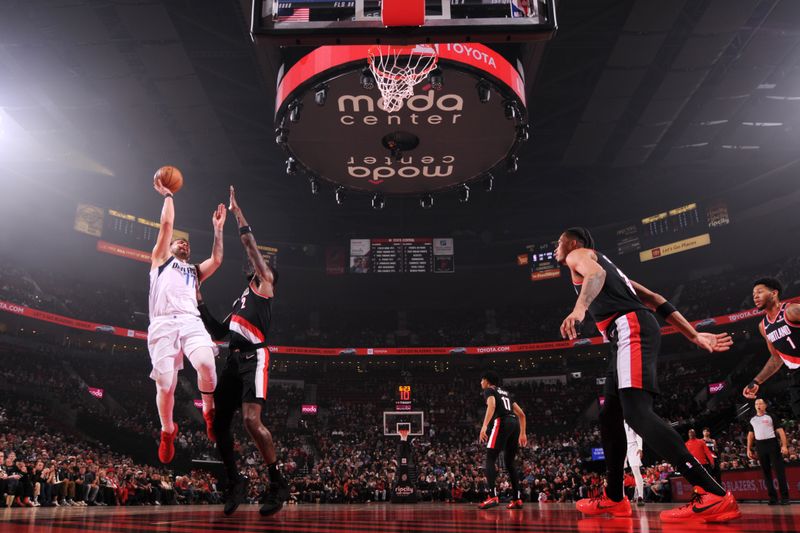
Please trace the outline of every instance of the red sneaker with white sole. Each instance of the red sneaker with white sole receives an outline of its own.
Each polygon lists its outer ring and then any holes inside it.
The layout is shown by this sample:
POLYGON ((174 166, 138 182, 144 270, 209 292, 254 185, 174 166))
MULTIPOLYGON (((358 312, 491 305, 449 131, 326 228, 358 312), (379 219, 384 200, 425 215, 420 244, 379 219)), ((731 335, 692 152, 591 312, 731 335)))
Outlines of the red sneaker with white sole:
POLYGON ((576 504, 576 509, 586 516, 595 516, 607 514, 616 517, 628 517, 632 515, 632 511, 629 499, 625 495, 620 502, 615 502, 607 497, 604 491, 602 497, 586 498, 579 500, 576 504))
POLYGON ((731 492, 727 492, 725 496, 720 496, 695 489, 694 494, 690 502, 677 508, 661 512, 660 517, 663 522, 726 522, 742 517, 737 503, 731 492))
POLYGON ((480 504, 478 505, 479 509, 487 509, 498 506, 499 504, 499 498, 497 497, 489 497, 480 504))

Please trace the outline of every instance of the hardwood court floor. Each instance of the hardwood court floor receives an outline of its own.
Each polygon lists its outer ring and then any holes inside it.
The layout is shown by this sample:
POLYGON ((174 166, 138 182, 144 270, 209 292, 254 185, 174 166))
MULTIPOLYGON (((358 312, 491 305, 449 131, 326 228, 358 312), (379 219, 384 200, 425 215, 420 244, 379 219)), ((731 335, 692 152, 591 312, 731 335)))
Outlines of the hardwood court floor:
POLYGON ((117 533, 150 532, 201 533, 210 532, 286 532, 321 533, 356 532, 362 533, 383 532, 393 533, 408 532, 433 533, 468 532, 564 533, 569 532, 592 533, 668 533, 800 532, 800 505, 781 507, 753 504, 742 504, 743 518, 726 524, 661 524, 657 512, 672 506, 651 504, 643 508, 635 508, 633 518, 582 518, 571 504, 527 504, 523 510, 512 511, 501 508, 481 511, 468 504, 428 504, 406 505, 377 504, 355 505, 306 505, 286 507, 271 518, 262 518, 258 513, 258 505, 243 505, 232 517, 223 517, 220 506, 45 508, 0 509, 0 533, 111 532, 117 533))

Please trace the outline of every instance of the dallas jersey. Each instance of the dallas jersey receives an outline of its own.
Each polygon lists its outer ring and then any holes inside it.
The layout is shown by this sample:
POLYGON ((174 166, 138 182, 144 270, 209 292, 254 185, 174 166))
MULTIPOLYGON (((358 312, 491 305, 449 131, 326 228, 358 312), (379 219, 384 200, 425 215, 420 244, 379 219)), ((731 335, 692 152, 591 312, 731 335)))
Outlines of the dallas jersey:
POLYGON ((490 423, 496 419, 508 416, 514 416, 512 408, 514 401, 510 394, 505 390, 501 388, 487 387, 484 391, 484 400, 488 400, 489 397, 495 397, 495 408, 493 416, 490 423))
POLYGON ((767 316, 763 317, 762 323, 767 340, 776 350, 787 367, 791 369, 795 369, 800 368, 800 324, 792 323, 786 318, 785 313, 788 303, 783 303, 780 308, 779 312, 774 321, 770 322, 767 316))
MULTIPOLYGON (((602 253, 594 251, 597 257, 597 262, 606 271, 606 277, 602 288, 600 292, 590 305, 588 311, 596 323, 598 329, 605 337, 605 331, 616 317, 633 311, 642 310, 649 311, 647 307, 642 303, 626 275, 602 253)), ((573 283, 576 293, 580 294, 583 281, 573 277, 573 283)))
POLYGON ((271 306, 272 298, 258 293, 251 283, 234 303, 229 326, 231 332, 230 345, 232 349, 247 350, 251 345, 265 343, 272 318, 271 306))
POLYGON ((160 317, 183 315, 200 316, 197 308, 196 291, 198 280, 197 266, 180 260, 172 255, 165 263, 158 267, 150 270, 149 311, 150 320, 160 317))

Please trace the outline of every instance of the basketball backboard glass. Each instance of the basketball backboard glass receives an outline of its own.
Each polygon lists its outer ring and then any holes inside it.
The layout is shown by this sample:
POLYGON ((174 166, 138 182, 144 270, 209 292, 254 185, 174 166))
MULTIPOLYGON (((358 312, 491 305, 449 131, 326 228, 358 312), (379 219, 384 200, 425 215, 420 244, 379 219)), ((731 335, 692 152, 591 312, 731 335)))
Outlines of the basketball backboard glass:
MULTIPOLYGON (((389 0, 253 0, 252 25, 251 31, 256 40, 262 39, 289 46, 311 46, 345 44, 408 44, 462 42, 501 42, 546 40, 551 38, 556 28, 554 0, 424 0, 424 24, 416 26, 397 26, 387 27, 382 19, 382 9, 389 0)), ((410 3, 415 0, 399 0, 410 3)))
POLYGON ((387 411, 383 413, 383 423, 384 435, 389 436, 398 436, 401 429, 408 429, 411 436, 419 436, 424 435, 424 413, 420 411, 407 411, 403 412, 391 411, 387 411))

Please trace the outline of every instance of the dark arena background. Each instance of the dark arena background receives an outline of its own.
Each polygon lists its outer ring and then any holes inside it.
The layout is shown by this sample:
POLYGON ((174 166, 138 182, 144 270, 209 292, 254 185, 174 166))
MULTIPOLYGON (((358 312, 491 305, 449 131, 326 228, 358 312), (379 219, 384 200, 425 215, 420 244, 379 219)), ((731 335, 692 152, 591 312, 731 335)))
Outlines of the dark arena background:
MULTIPOLYGON (((800 324, 800 1, 786 0, 3 0, 0 4, 0 532, 84 531, 537 532, 800 531, 800 370, 793 334, 800 324), (231 437, 241 483, 236 490, 206 427, 224 404, 219 386, 213 414, 198 387, 215 368, 190 359, 188 345, 208 337, 196 316, 195 273, 199 272, 206 309, 219 319, 238 307, 229 327, 254 348, 238 350, 234 336, 217 341, 216 373, 254 388, 260 417, 233 416, 231 437), (622 504, 605 482, 619 467, 614 450, 632 446, 607 429, 608 412, 630 391, 650 399, 670 438, 646 438, 627 457, 641 457, 641 495, 632 469, 625 467, 622 504), (585 245, 605 254, 587 262, 606 274, 602 292, 615 280, 637 313, 619 303, 609 322, 578 315, 576 336, 563 334, 563 324, 595 286, 592 271, 563 260, 555 248, 585 245), (663 296, 691 323, 681 326, 694 340, 732 338, 730 349, 708 353, 676 329, 675 314, 655 301, 662 342, 657 354, 621 330, 620 316, 648 319, 646 292, 628 278, 663 296), (169 391, 156 393, 151 355, 165 317, 173 319, 167 362, 184 365, 169 391), (153 174, 166 164, 181 170, 184 182, 171 201, 154 188, 153 174), (158 239, 167 233, 190 242, 191 258, 159 268, 183 242, 167 251, 158 239), (232 185, 246 225, 230 210, 216 238, 211 218, 218 203, 228 207, 232 185), (269 468, 250 433, 263 426, 270 431, 277 463, 269 468), (520 450, 490 468, 491 446, 505 438, 520 450), (718 480, 726 497, 692 489, 699 471, 718 480), (259 329, 243 311, 271 303, 271 318, 259 329), (656 373, 660 395, 637 389, 648 372, 656 373), (574 226, 590 229, 592 245, 563 230, 574 226), (613 386, 622 371, 633 375, 632 390, 613 386), (526 438, 504 429, 524 421, 526 438), (223 513, 225 502, 241 504, 233 515, 223 513), (174 422, 162 418, 172 397, 174 422), (766 400, 766 415, 755 408, 755 397, 766 400), (721 514, 722 500, 740 510, 721 514), (163 462, 166 441, 175 457, 163 462)), ((630 414, 630 427, 654 436, 655 414, 643 423, 630 414)))

